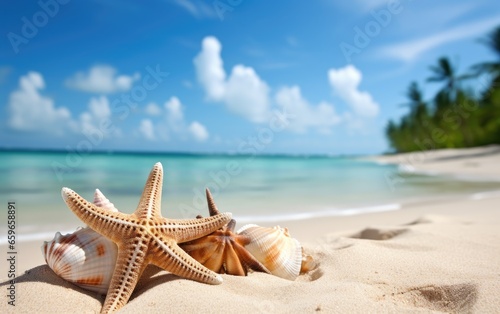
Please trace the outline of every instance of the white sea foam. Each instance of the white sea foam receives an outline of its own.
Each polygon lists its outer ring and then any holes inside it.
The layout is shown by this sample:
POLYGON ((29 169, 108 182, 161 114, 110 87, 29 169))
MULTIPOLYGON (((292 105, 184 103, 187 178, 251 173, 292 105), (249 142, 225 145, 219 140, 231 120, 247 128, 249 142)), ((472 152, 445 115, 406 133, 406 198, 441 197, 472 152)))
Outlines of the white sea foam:
MULTIPOLYGON (((270 222, 293 221, 310 219, 315 218, 339 216, 348 216, 367 213, 383 212, 388 211, 393 211, 401 209, 401 204, 397 203, 391 203, 389 204, 385 204, 372 206, 343 208, 333 208, 317 211, 299 213, 283 214, 269 215, 239 216, 235 217, 239 223, 255 223, 270 222)), ((47 241, 53 238, 57 230, 55 228, 54 231, 22 232, 18 232, 16 239, 16 243, 34 241, 47 241)), ((0 245, 7 245, 7 239, 5 238, 0 238, 0 245)), ((59 231, 63 234, 74 232, 76 229, 70 229, 65 231, 59 231)), ((30 230, 29 225, 25 230, 25 231, 30 230)))
POLYGON ((497 191, 489 191, 477 193, 472 194, 469 198, 473 200, 480 200, 484 199, 500 197, 500 190, 495 190, 497 191))
POLYGON ((401 209, 401 204, 397 203, 392 203, 390 204, 386 204, 362 207, 344 208, 332 208, 319 211, 308 212, 288 214, 267 215, 245 216, 240 216, 236 217, 237 221, 241 223, 262 222, 269 222, 290 221, 303 220, 322 217, 343 216, 348 216, 360 214, 369 213, 392 211, 401 209))
MULTIPOLYGON (((331 208, 309 212, 283 214, 269 215, 247 215, 234 217, 238 223, 252 223, 292 221, 303 220, 325 217, 333 217, 348 216, 371 213, 394 211, 403 209, 406 205, 399 203, 389 203, 377 205, 354 207, 331 208)), ((16 243, 34 241, 46 241, 51 240, 54 236, 57 228, 52 231, 43 231, 33 232, 31 226, 26 226, 23 233, 21 230, 17 235, 16 239, 16 243)), ((486 191, 463 196, 464 197, 473 200, 479 200, 500 197, 500 190, 495 190, 491 191, 486 191)), ((0 245, 5 245, 8 243, 5 236, 0 239, 0 245)), ((74 232, 77 229, 75 228, 64 231, 59 231, 63 234, 74 232)), ((428 203, 428 199, 424 200, 420 199, 420 201, 412 201, 411 205, 422 202, 428 203)), ((6 230, 1 230, 2 234, 6 234, 6 230)))

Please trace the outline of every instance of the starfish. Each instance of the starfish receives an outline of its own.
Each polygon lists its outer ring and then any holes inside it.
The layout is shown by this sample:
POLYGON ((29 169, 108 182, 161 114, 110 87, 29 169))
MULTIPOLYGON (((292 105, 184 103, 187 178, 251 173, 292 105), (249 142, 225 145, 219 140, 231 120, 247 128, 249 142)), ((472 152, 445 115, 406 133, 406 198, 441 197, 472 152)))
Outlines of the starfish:
MULTIPOLYGON (((271 273, 253 255, 249 253, 245 247, 252 241, 249 236, 239 234, 234 231, 236 222, 233 218, 228 224, 217 230, 207 236, 181 244, 181 248, 206 267, 218 273, 226 273, 231 275, 246 276, 249 269, 262 272, 271 273)), ((210 216, 214 217, 220 214, 220 213, 211 194, 207 187, 206 192, 207 201, 210 216)), ((201 215, 197 215, 197 219, 203 219, 201 215)))
POLYGON ((209 284, 222 284, 222 277, 206 268, 182 250, 177 244, 205 236, 227 224, 231 218, 231 213, 225 213, 202 219, 176 220, 161 217, 161 200, 163 169, 161 163, 156 163, 150 173, 136 211, 132 215, 119 212, 112 212, 88 202, 75 192, 68 188, 62 188, 62 197, 70 209, 85 223, 94 230, 117 244, 118 250, 117 260, 111 281, 101 313, 111 313, 123 307, 129 299, 142 273, 148 264, 153 264, 178 276, 209 284))

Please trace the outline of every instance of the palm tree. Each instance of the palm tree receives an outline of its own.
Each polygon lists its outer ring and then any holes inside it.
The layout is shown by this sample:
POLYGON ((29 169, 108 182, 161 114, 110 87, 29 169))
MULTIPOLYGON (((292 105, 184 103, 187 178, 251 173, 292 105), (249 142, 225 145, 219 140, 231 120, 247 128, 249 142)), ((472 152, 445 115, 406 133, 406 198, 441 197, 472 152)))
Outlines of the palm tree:
POLYGON ((407 90, 406 95, 410 102, 402 105, 410 107, 410 111, 407 117, 409 125, 413 133, 413 142, 430 138, 430 134, 429 130, 430 126, 430 117, 427 106, 426 102, 424 100, 423 94, 421 90, 418 85, 418 83, 414 81, 415 82, 411 82, 407 90))
POLYGON ((397 152, 399 151, 396 138, 398 132, 398 128, 396 124, 392 121, 394 120, 389 120, 385 130, 386 135, 390 143, 390 146, 395 149, 396 153, 397 152))
POLYGON ((406 95, 410 101, 409 103, 404 104, 402 105, 409 106, 412 113, 414 113, 421 112, 425 110, 426 112, 426 104, 424 100, 423 99, 423 94, 418 85, 418 83, 413 81, 408 88, 406 95))
POLYGON ((500 143, 500 121, 498 117, 500 116, 500 26, 497 26, 490 34, 480 41, 491 49, 497 57, 497 61, 490 61, 477 64, 472 67, 476 75, 484 74, 491 75, 490 85, 488 87, 483 93, 482 98, 482 107, 479 114, 478 122, 481 127, 477 129, 480 134, 480 138, 479 142, 483 144, 500 143))
POLYGON ((498 58, 498 62, 483 62, 472 66, 472 70, 474 70, 475 74, 478 75, 482 73, 487 73, 493 75, 493 81, 499 82, 500 78, 500 26, 499 26, 491 32, 487 37, 480 41, 488 46, 489 46, 492 51, 496 54, 498 58))
POLYGON ((458 74, 455 67, 446 56, 439 58, 437 63, 430 67, 432 74, 427 81, 432 82, 439 82, 443 85, 432 100, 433 108, 429 108, 430 102, 425 100, 421 90, 416 82, 412 82, 408 87, 406 94, 408 102, 402 105, 409 106, 410 111, 397 121, 390 120, 386 126, 385 133, 393 149, 398 152, 406 152, 424 149, 462 147, 500 143, 500 25, 481 41, 491 48, 497 57, 494 61, 479 63, 472 67, 476 75, 486 73, 491 75, 492 80, 486 91, 478 94, 471 89, 462 88, 460 83, 464 80, 474 76, 469 74, 463 75, 458 74), (433 143, 432 147, 419 145, 424 141, 428 144, 429 138, 433 143))
POLYGON ((459 82, 472 76, 468 74, 462 75, 457 75, 454 67, 451 63, 447 57, 442 57, 438 59, 438 64, 430 67, 430 69, 434 75, 428 78, 427 81, 432 82, 444 82, 445 86, 438 92, 436 99, 443 96, 447 96, 451 101, 454 101, 456 96, 457 90, 459 87, 459 82))

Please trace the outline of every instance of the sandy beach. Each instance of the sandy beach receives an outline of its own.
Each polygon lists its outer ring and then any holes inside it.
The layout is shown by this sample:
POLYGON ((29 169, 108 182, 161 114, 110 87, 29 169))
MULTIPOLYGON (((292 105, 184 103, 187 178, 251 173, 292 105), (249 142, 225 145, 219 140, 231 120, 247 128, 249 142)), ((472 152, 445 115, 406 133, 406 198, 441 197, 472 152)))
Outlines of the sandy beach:
POLYGON ((498 164, 500 152, 500 145, 490 145, 490 146, 462 149, 446 149, 414 152, 410 153, 379 156, 371 158, 381 163, 396 164, 400 164, 400 170, 404 172, 416 172, 433 175, 444 175, 456 177, 462 179, 471 179, 500 181, 500 167, 498 164))
MULTIPOLYGON (((500 307, 500 197, 500 191, 489 191, 485 193, 404 205, 400 210, 349 216, 311 219, 300 221, 284 221, 279 224, 288 228, 292 236, 298 239, 319 264, 318 268, 294 281, 289 281, 262 273, 252 273, 245 277, 222 275, 224 282, 216 287, 179 278, 151 266, 145 271, 128 304, 119 312, 124 313, 232 312, 253 313, 327 312, 342 313, 441 313, 496 313, 500 307)), ((8 265, 5 256, 1 260, 1 285, 3 290, 0 313, 98 313, 105 297, 81 289, 57 277, 45 263, 40 250, 41 242, 20 242, 16 258, 17 278, 15 285, 15 307, 8 305, 7 292, 10 284, 7 280, 8 265)), ((488 180, 500 181, 500 146, 490 146, 471 149, 434 151, 430 152, 376 157, 379 162, 404 164, 400 167, 424 173, 488 180)), ((7 252, 7 246, 2 246, 2 252, 7 252)))

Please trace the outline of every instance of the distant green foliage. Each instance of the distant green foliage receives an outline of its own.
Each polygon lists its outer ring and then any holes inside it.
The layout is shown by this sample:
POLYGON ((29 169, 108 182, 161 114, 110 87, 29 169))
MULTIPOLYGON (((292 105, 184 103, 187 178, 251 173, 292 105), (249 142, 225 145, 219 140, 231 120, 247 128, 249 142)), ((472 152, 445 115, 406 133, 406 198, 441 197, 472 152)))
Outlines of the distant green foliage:
POLYGON ((454 66, 447 57, 443 57, 438 60, 437 64, 430 67, 432 74, 427 81, 440 83, 444 86, 439 90, 432 100, 426 102, 417 82, 411 82, 406 94, 410 102, 406 104, 410 109, 409 113, 401 118, 399 122, 389 121, 385 131, 391 146, 395 152, 406 152, 444 148, 452 148, 471 147, 496 143, 500 143, 500 25, 484 41, 496 54, 497 62, 485 62, 472 66, 470 74, 458 75, 454 66), (462 82, 468 79, 475 78, 487 74, 491 79, 480 93, 476 95, 473 91, 462 87, 462 82))

